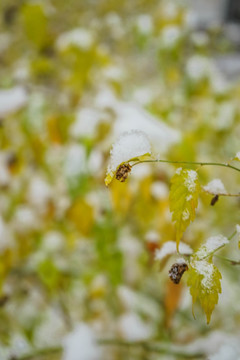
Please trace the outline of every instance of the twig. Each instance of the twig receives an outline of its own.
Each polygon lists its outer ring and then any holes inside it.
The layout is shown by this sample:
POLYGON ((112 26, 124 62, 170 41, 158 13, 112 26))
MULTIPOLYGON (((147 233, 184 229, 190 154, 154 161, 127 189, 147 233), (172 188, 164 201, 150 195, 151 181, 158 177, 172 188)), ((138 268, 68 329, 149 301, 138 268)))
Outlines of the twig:
POLYGON ((209 162, 202 162, 184 161, 177 161, 167 160, 157 159, 154 159, 150 160, 142 160, 138 161, 131 166, 133 166, 137 165, 141 163, 157 162, 175 164, 185 164, 192 165, 209 166, 214 166, 227 167, 237 171, 240 172, 240 169, 227 163, 209 162))
MULTIPOLYGON (((174 346, 174 347, 167 343, 153 343, 145 341, 130 341, 118 339, 98 339, 97 343, 102 346, 113 346, 129 348, 138 348, 148 352, 156 353, 161 354, 167 354, 172 355, 176 357, 187 359, 198 359, 205 358, 206 354, 202 352, 191 353, 184 349, 178 346, 178 347, 174 346)), ((20 356, 13 356, 8 359, 11 360, 34 360, 39 358, 43 358, 50 355, 59 355, 62 351, 62 347, 54 347, 52 348, 39 349, 28 354, 20 356)))

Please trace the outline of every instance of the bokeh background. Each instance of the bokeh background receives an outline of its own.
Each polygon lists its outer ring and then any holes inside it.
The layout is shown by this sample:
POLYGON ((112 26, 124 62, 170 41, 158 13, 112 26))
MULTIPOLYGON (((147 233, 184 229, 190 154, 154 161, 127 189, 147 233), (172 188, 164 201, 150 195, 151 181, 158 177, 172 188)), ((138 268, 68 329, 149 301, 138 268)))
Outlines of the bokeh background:
MULTIPOLYGON (((196 321, 192 315, 191 297, 183 279, 178 286, 169 282, 168 271, 175 258, 173 256, 162 270, 154 259, 154 251, 165 242, 174 240, 175 232, 169 209, 169 183, 176 167, 164 164, 142 164, 135 167, 127 183, 114 182, 106 189, 104 181, 111 145, 122 132, 134 129, 142 130, 147 134, 157 157, 172 160, 228 162, 240 148, 240 84, 239 27, 240 9, 237 1, 111 0, 47 0, 43 1, 1 0, 0 37, 0 360, 58 360, 111 360, 204 359, 233 360, 240 359, 239 335, 240 313, 239 267, 217 258, 215 262, 221 271, 223 291, 209 326, 200 307, 195 307, 196 321)), ((195 221, 184 234, 183 241, 195 249, 210 236, 218 234, 229 236, 239 221, 240 201, 236 198, 222 198, 214 207, 210 206, 211 196, 202 193, 195 221)), ((205 185, 214 178, 221 178, 228 192, 239 193, 240 177, 229 169, 208 167, 200 170, 201 185, 205 185)), ((240 252, 234 240, 222 254, 238 261, 240 252)))

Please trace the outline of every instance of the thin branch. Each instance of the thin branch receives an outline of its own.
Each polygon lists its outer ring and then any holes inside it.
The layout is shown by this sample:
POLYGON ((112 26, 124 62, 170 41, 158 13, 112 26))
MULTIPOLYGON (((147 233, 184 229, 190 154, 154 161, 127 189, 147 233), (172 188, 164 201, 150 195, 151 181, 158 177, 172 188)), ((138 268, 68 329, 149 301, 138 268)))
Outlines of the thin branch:
POLYGON ((192 359, 203 358, 207 355, 206 354, 201 352, 191 353, 185 350, 175 346, 173 347, 172 348, 170 344, 150 343, 152 342, 141 341, 137 341, 133 342, 124 340, 114 339, 102 339, 104 340, 99 340, 98 343, 104 345, 108 345, 124 347, 133 348, 141 348, 146 351, 161 354, 165 354, 172 355, 176 357, 181 357, 185 359, 192 359))
MULTIPOLYGON (((216 249, 213 251, 209 253, 205 256, 200 259, 203 260, 211 256, 214 256, 212 255, 217 256, 215 255, 213 254, 216 254, 214 253, 218 251, 227 245, 225 242, 224 244, 220 246, 216 249)), ((237 233, 237 230, 236 230, 227 238, 230 242, 232 240, 237 233)))
POLYGON ((51 347, 53 348, 48 348, 40 349, 36 350, 31 353, 19 356, 12 355, 9 359, 10 360, 32 360, 40 358, 43 358, 50 355, 56 355, 61 353, 62 351, 62 347, 51 347))
MULTIPOLYGON (((188 359, 199 359, 203 358, 207 355, 202 352, 196 352, 192 353, 183 348, 179 346, 172 346, 168 343, 156 343, 144 341, 130 341, 118 339, 98 339, 97 343, 102 346, 113 346, 136 349, 141 349, 150 353, 166 354, 181 358, 188 359)), ((33 360, 45 357, 51 355, 59 355, 62 351, 62 347, 54 347, 52 348, 38 349, 29 354, 24 355, 20 356, 13 356, 8 359, 10 360, 33 360)))
POLYGON ((217 166, 230 168, 236 171, 240 172, 240 169, 227 163, 209 162, 202 162, 184 161, 177 161, 167 160, 157 159, 153 159, 151 160, 142 160, 138 161, 131 166, 133 166, 137 165, 141 163, 150 163, 159 162, 163 163, 178 164, 196 165, 205 166, 217 166))
POLYGON ((209 191, 204 189, 204 187, 202 187, 202 190, 210 195, 215 196, 217 195, 220 196, 236 197, 240 197, 240 193, 236 194, 226 193, 213 193, 209 191))
POLYGON ((236 265, 240 265, 240 259, 239 261, 235 260, 229 259, 225 257, 217 255, 213 255, 216 257, 220 259, 225 261, 230 262, 230 264, 235 266, 236 265))

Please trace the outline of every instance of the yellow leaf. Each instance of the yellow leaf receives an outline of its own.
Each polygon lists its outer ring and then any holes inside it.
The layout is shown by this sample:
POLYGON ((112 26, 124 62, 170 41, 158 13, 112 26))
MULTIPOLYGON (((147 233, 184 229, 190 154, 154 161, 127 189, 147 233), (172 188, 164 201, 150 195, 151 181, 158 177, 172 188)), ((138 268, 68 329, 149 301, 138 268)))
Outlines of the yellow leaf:
POLYGON ((94 222, 94 212, 92 207, 84 200, 80 198, 73 203, 71 207, 68 211, 67 213, 67 217, 75 226, 77 230, 81 233, 86 236, 88 236, 93 226, 94 222))
POLYGON ((43 4, 33 3, 28 3, 22 8, 23 22, 25 32, 29 40, 34 43, 37 47, 41 49, 47 43, 49 38, 47 28, 47 17, 45 11, 45 10, 42 5, 43 4))
POLYGON ((233 159, 235 161, 240 161, 240 152, 238 152, 233 159))
POLYGON ((107 174, 105 178, 105 185, 108 186, 112 181, 115 175, 115 173, 111 171, 112 172, 107 173, 107 174))
POLYGON ((208 324, 210 322, 211 316, 215 306, 218 302, 218 294, 221 293, 221 274, 215 265, 212 264, 211 260, 198 260, 194 259, 191 263, 189 267, 187 284, 189 287, 193 305, 199 299, 201 305, 206 315, 208 324))
POLYGON ((200 185, 198 180, 198 176, 196 171, 183 169, 179 168, 173 177, 171 181, 170 198, 170 210, 172 213, 172 219, 175 223, 176 229, 176 238, 177 248, 178 250, 180 240, 184 232, 190 223, 195 217, 195 210, 198 204, 198 197, 200 190, 200 185))
POLYGON ((104 181, 105 181, 105 185, 107 186, 111 183, 115 176, 117 171, 121 165, 130 163, 131 162, 136 161, 143 161, 151 158, 151 157, 150 153, 146 153, 146 154, 135 157, 121 163, 118 166, 115 170, 116 171, 110 170, 108 170, 104 181))

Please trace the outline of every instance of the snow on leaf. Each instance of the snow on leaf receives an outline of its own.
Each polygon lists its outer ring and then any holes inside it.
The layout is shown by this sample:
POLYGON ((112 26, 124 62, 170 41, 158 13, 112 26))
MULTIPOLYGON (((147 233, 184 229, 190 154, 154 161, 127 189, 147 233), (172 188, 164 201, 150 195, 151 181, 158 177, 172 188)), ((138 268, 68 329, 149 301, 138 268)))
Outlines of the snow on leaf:
POLYGON ((213 179, 212 181, 207 184, 207 185, 203 187, 204 191, 205 191, 214 195, 227 194, 227 192, 224 186, 224 185, 220 179, 213 179))
POLYGON ((176 172, 171 181, 170 198, 170 210, 172 213, 172 219, 175 223, 176 229, 176 237, 177 249, 178 249, 180 240, 183 234, 190 222, 194 220, 195 216, 195 210, 198 204, 198 197, 200 190, 200 185, 198 179, 198 175, 196 171, 192 170, 183 169, 179 168, 176 172))
POLYGON ((237 152, 234 158, 233 159, 233 160, 238 161, 240 161, 240 151, 238 152, 237 152))
POLYGON ((211 260, 193 260, 190 264, 188 274, 187 286, 188 284, 192 298, 193 307, 198 298, 206 316, 208 324, 210 322, 211 316, 215 306, 218 302, 218 296, 221 291, 221 274, 215 265, 212 264, 211 260))
MULTIPOLYGON (((176 243, 173 241, 168 241, 164 243, 160 249, 156 249, 155 252, 155 261, 157 261, 159 262, 160 270, 162 270, 168 260, 170 256, 176 253, 176 243)), ((193 251, 192 250, 190 246, 182 242, 180 242, 179 245, 179 253, 183 255, 191 255, 193 251)))
POLYGON ((199 259, 203 259, 212 254, 216 251, 223 247, 225 245, 229 243, 229 240, 225 237, 221 235, 215 235, 217 236, 213 236, 208 239, 207 239, 206 243, 201 246, 194 255, 195 258, 199 259))
MULTIPOLYGON (((175 253, 176 253, 176 245, 174 241, 168 241, 164 243, 161 248, 156 250, 155 253, 155 260, 162 260, 166 257, 175 253)), ((179 245, 179 253, 184 255, 188 255, 192 254, 192 250, 190 246, 182 242, 180 242, 179 245)))
POLYGON ((114 177, 119 166, 125 163, 132 161, 142 160, 146 157, 149 157, 151 154, 151 145, 147 137, 144 132, 137 130, 131 130, 130 132, 126 132, 121 135, 118 140, 114 143, 110 152, 110 162, 108 166, 105 182, 106 186, 110 184, 114 177))

